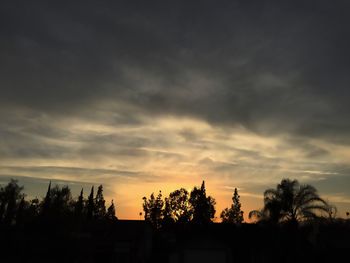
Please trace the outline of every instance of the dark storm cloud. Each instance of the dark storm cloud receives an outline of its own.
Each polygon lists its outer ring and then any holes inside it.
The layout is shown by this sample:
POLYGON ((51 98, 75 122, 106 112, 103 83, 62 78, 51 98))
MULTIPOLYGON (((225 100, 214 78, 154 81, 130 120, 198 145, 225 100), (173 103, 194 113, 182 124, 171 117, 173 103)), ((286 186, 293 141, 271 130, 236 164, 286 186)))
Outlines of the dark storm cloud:
MULTIPOLYGON (((349 3, 345 1, 236 1, 206 1, 196 2, 184 1, 135 4, 119 1, 113 3, 105 1, 60 1, 55 4, 44 1, 3 1, 1 5, 1 42, 0 46, 1 92, 2 108, 25 106, 41 112, 53 114, 80 112, 99 102, 109 101, 122 102, 133 107, 129 116, 141 114, 168 114, 198 117, 214 124, 227 126, 239 124, 261 133, 289 133, 309 137, 321 137, 341 143, 349 143, 350 124, 347 120, 350 110, 348 100, 349 66, 349 3)), ((323 153, 316 151, 310 155, 323 153)))

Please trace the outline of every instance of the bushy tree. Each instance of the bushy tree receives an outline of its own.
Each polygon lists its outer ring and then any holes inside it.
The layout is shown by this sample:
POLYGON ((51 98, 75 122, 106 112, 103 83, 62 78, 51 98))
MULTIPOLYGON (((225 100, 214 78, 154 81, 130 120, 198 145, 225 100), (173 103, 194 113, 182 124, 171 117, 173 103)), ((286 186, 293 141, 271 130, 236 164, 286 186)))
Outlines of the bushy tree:
POLYGON ((23 189, 24 188, 18 185, 18 181, 16 180, 11 179, 9 183, 3 188, 2 186, 0 189, 0 223, 2 222, 9 225, 15 223, 15 219, 18 207, 24 197, 24 195, 25 194, 21 193, 23 189))
POLYGON ((166 206, 168 206, 169 214, 173 221, 181 223, 185 223, 190 221, 192 217, 192 215, 189 200, 189 194, 187 190, 183 188, 181 188, 170 193, 168 198, 166 200, 166 206))
POLYGON ((151 223, 155 228, 160 228, 163 217, 163 210, 164 202, 162 199, 162 194, 160 190, 159 193, 157 197, 154 196, 153 192, 148 200, 146 197, 143 197, 143 207, 145 220, 151 223))
POLYGON ((226 208, 222 211, 220 216, 222 220, 223 223, 228 223, 239 224, 243 222, 243 212, 241 209, 240 197, 238 194, 237 188, 235 188, 234 193, 232 199, 233 202, 230 208, 226 208))
POLYGON ((72 203, 72 197, 70 188, 67 186, 63 186, 61 187, 57 185, 55 185, 55 186, 51 188, 50 194, 51 202, 49 210, 49 216, 56 220, 64 218, 68 216, 73 212, 72 203))
POLYGON ((162 212, 162 224, 165 225, 170 225, 174 223, 175 223, 175 221, 173 217, 172 211, 170 203, 169 198, 165 198, 164 204, 164 208, 162 212))
POLYGON ((191 206, 191 211, 193 218, 192 217, 192 222, 196 224, 206 224, 211 222, 215 215, 216 210, 215 209, 215 203, 216 205, 215 199, 210 196, 207 197, 206 192, 205 186, 205 182, 203 181, 201 186, 200 188, 194 187, 194 188, 191 192, 189 202, 191 206))

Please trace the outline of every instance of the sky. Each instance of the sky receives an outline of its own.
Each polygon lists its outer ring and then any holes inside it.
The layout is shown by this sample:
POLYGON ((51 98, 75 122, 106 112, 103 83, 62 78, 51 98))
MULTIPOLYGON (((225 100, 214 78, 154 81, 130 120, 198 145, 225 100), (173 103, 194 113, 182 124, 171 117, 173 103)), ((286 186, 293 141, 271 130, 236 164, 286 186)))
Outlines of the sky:
POLYGON ((103 184, 106 199, 115 201, 118 217, 122 219, 138 219, 142 206, 142 197, 161 190, 164 196, 181 187, 191 189, 205 180, 208 193, 216 199, 217 218, 223 208, 230 205, 234 188, 238 188, 245 217, 250 210, 261 208, 264 189, 274 187, 285 177, 315 186, 322 197, 338 207, 338 215, 343 217, 350 208, 350 102, 350 50, 350 3, 344 0, 326 1, 255 1, 251 0, 209 1, 30 1, 3 0, 0 5, 0 184, 6 184, 10 178, 18 179, 29 197, 44 196, 49 181, 62 185, 68 184, 76 196, 83 186, 87 196, 92 185, 103 184))

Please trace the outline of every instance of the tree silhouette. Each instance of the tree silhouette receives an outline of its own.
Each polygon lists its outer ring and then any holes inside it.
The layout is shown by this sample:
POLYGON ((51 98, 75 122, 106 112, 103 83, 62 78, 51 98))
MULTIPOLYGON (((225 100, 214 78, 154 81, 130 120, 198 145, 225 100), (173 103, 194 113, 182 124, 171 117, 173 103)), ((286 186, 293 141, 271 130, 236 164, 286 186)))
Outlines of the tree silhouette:
POLYGON ((183 188, 176 190, 169 194, 169 198, 166 199, 166 209, 164 210, 169 210, 169 214, 173 221, 181 223, 186 223, 190 221, 191 219, 191 212, 189 200, 189 194, 187 190, 183 188))
POLYGON ((230 208, 226 208, 222 211, 220 216, 222 220, 223 223, 230 223, 239 224, 243 222, 243 212, 241 209, 241 204, 239 199, 240 197, 238 194, 237 188, 235 188, 234 193, 232 199, 233 203, 230 208))
MULTIPOLYGON (((97 221, 110 222, 114 221, 118 218, 115 215, 115 205, 112 199, 111 205, 106 210, 105 201, 103 194, 103 186, 99 185, 95 198, 94 195, 94 187, 92 186, 88 200, 85 200, 83 194, 83 188, 76 199, 72 199, 71 191, 68 186, 53 186, 50 180, 45 197, 41 201, 37 198, 27 201, 22 191, 23 188, 18 185, 16 180, 12 180, 5 186, 0 186, 0 223, 1 227, 11 227, 16 225, 23 227, 29 224, 42 224, 43 227, 51 227, 57 225, 57 230, 59 226, 68 231, 68 226, 77 227, 76 229, 82 229, 77 224, 84 226, 87 222, 86 219, 94 219, 93 222, 97 221)), ((162 200, 158 197, 156 203, 162 200)))
POLYGON ((189 202, 190 203, 193 216, 192 222, 198 224, 206 224, 211 222, 215 215, 216 210, 215 209, 215 203, 216 205, 215 199, 210 196, 206 196, 205 182, 203 181, 201 186, 200 188, 194 187, 194 188, 191 192, 189 202))
POLYGON ((25 220, 26 216, 26 210, 28 209, 29 205, 27 201, 25 201, 24 196, 23 196, 18 206, 17 212, 16 215, 16 224, 23 224, 25 220))
POLYGON ((35 219, 40 213, 40 210, 42 205, 39 200, 38 198, 33 198, 35 199, 30 200, 28 209, 26 211, 26 221, 31 221, 35 219))
MULTIPOLYGON (((175 221, 173 217, 172 211, 170 203, 169 198, 165 198, 164 207, 164 208, 162 212, 162 216, 163 216, 162 220, 162 224, 165 225, 172 225, 170 224, 175 223, 175 221)), ((141 212, 140 214, 142 214, 141 212)))
POLYGON ((4 187, 0 187, 0 223, 2 223, 4 214, 5 214, 6 207, 6 203, 5 192, 3 188, 4 187))
POLYGON ((87 218, 91 220, 93 218, 94 214, 95 207, 94 196, 94 186, 92 186, 90 194, 88 198, 87 205, 87 218))
POLYGON ((41 213, 43 216, 47 216, 49 212, 51 204, 51 182, 50 180, 47 192, 45 197, 42 203, 42 208, 41 213))
POLYGON ((164 202, 162 199, 162 194, 160 190, 159 193, 157 197, 155 199, 154 194, 153 192, 148 200, 146 197, 143 197, 143 207, 145 220, 151 223, 155 228, 159 228, 161 226, 161 222, 163 218, 163 210, 164 202))
POLYGON ((75 216, 78 218, 82 218, 83 214, 84 206, 83 189, 82 187, 80 194, 76 203, 75 202, 74 210, 75 216))
POLYGON ((104 218, 106 213, 105 200, 104 201, 103 191, 103 187, 101 184, 98 188, 96 195, 95 201, 95 205, 94 207, 95 211, 94 212, 94 216, 97 218, 104 218))
POLYGON ((115 214, 116 214, 115 210, 115 206, 113 201, 112 199, 111 204, 108 208, 105 216, 107 217, 105 218, 112 220, 116 220, 117 218, 115 214))
POLYGON ((254 210, 250 211, 248 215, 249 219, 255 218, 260 222, 278 223, 280 219, 281 215, 281 207, 279 201, 275 200, 276 201, 271 201, 267 204, 262 209, 258 210, 254 210))
POLYGON ((19 181, 11 179, 9 183, 3 188, 1 186, 0 191, 0 222, 2 222, 5 224, 10 225, 14 223, 15 223, 16 211, 17 213, 18 206, 23 198, 24 198, 24 194, 20 193, 23 189, 23 187, 21 187, 16 183, 19 181))
POLYGON ((63 186, 61 187, 57 185, 55 185, 50 191, 51 205, 49 210, 49 214, 52 219, 57 220, 58 220, 62 219, 68 216, 73 212, 72 201, 72 197, 70 189, 68 186, 63 186))
POLYGON ((264 193, 264 207, 261 211, 254 210, 249 213, 249 218, 256 216, 260 221, 279 222, 295 222, 316 218, 320 213, 324 212, 329 213, 329 206, 326 201, 319 197, 316 189, 312 186, 307 184, 301 186, 297 180, 283 179, 280 184, 277 185, 276 189, 267 189, 264 193))

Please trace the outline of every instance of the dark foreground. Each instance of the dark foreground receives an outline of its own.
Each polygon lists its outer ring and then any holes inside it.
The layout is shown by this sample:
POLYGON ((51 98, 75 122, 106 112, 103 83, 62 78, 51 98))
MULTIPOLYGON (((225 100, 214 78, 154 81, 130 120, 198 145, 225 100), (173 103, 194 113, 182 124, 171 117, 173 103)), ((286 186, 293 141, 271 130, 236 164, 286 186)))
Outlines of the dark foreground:
POLYGON ((273 226, 249 224, 243 224, 238 226, 223 224, 211 224, 206 226, 190 225, 173 225, 157 231, 143 221, 134 221, 121 220, 114 222, 102 222, 91 224, 85 223, 74 229, 61 228, 59 224, 44 224, 39 222, 30 226, 22 227, 2 228, 0 239, 0 262, 111 262, 167 262, 176 263, 199 262, 252 262, 348 262, 350 251, 350 222, 345 220, 334 223, 317 223, 301 226, 273 226))

